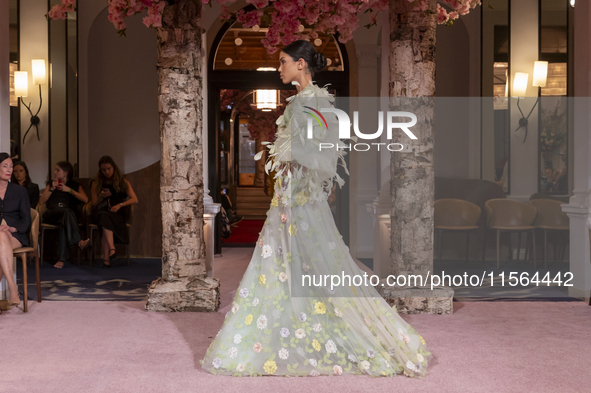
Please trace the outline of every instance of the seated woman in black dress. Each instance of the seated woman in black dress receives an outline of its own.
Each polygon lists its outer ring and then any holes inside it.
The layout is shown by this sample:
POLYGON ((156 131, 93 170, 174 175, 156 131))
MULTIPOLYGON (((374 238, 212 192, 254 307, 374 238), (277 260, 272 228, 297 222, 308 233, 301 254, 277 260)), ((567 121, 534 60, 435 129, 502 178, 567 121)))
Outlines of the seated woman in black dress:
POLYGON ((102 156, 98 162, 99 169, 98 173, 92 184, 91 191, 92 201, 94 212, 91 218, 92 222, 96 223, 101 231, 101 242, 103 253, 103 267, 110 267, 110 261, 116 258, 115 239, 118 243, 129 244, 129 239, 128 230, 126 224, 126 213, 132 204, 137 204, 138 200, 136 195, 132 188, 131 184, 126 180, 113 160, 110 156, 102 156))
POLYGON ((13 277, 13 250, 24 246, 28 246, 29 240, 27 234, 31 221, 30 208, 28 194, 25 188, 13 183, 9 183, 13 169, 13 163, 8 153, 0 153, 0 269, 0 281, 4 275, 7 281, 10 297, 9 301, 11 305, 16 305, 20 304, 18 289, 13 277))
POLYGON ((88 202, 88 199, 81 185, 72 179, 73 175, 73 167, 68 161, 62 161, 57 163, 53 173, 54 177, 47 185, 45 190, 40 198, 40 204, 46 203, 47 209, 44 213, 42 218, 44 223, 59 226, 59 261, 53 266, 57 268, 62 268, 69 258, 70 248, 77 245, 82 250, 88 245, 89 239, 82 240, 78 225, 78 212, 77 208, 78 204, 88 202))
POLYGON ((26 188, 29 196, 29 200, 31 208, 35 209, 39 201, 40 193, 39 186, 31 181, 28 168, 24 161, 14 161, 13 171, 11 179, 11 182, 22 186, 26 188))

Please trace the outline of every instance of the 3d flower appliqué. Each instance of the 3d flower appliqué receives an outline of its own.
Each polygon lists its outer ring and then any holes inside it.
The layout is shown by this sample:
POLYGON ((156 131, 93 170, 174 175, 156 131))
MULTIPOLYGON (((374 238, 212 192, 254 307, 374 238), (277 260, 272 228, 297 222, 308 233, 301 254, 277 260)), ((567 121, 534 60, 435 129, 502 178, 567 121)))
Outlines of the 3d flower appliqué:
POLYGON ((257 320, 257 327, 262 330, 263 328, 264 330, 267 326, 267 319, 265 315, 261 315, 257 320))
POLYGON ((270 245, 264 245, 262 249, 262 254, 260 255, 264 258, 269 258, 272 254, 272 249, 270 245))

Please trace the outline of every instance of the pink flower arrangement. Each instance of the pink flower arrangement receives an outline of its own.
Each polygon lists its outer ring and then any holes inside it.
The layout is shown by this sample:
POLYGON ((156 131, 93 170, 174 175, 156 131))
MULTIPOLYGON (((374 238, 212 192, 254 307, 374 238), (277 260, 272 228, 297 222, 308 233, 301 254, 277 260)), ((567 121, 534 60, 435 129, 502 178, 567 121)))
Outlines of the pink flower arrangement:
MULTIPOLYGON (((270 54, 276 52, 280 45, 286 45, 298 39, 315 39, 319 33, 330 34, 339 33, 339 42, 344 43, 351 40, 359 22, 358 16, 370 11, 370 23, 364 26, 368 28, 377 24, 377 13, 388 9, 390 0, 275 0, 246 0, 246 2, 253 5, 255 9, 247 12, 242 9, 232 13, 226 4, 235 2, 237 0, 214 0, 222 5, 221 20, 237 20, 246 28, 254 28, 269 20, 266 36, 261 42, 270 54), (299 26, 308 25, 311 32, 305 32, 299 26)), ((110 20, 120 35, 124 35, 126 27, 124 19, 139 13, 146 12, 143 22, 149 28, 158 28, 162 26, 162 14, 167 2, 163 0, 107 0, 110 20)), ((437 3, 436 17, 437 23, 449 25, 461 15, 465 15, 477 6, 481 4, 481 0, 444 0, 445 8, 437 3)), ((53 6, 47 15, 50 19, 66 19, 66 13, 75 10, 76 0, 62 0, 62 4, 53 6)), ((429 12, 429 0, 399 0, 412 2, 414 11, 429 12)), ((209 4, 211 0, 201 0, 203 4, 209 4)))

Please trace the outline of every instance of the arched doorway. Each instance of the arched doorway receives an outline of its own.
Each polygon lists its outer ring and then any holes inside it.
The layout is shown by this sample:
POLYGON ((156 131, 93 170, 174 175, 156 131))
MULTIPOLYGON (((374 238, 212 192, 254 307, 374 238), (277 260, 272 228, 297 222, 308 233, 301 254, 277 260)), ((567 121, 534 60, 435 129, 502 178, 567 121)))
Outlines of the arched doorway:
MULTIPOLYGON (((296 93, 295 86, 282 84, 277 70, 279 62, 279 52, 269 55, 261 43, 266 31, 264 25, 257 31, 242 28, 239 23, 225 23, 218 32, 211 47, 208 59, 208 170, 209 189, 215 202, 221 202, 222 189, 227 189, 233 206, 238 206, 240 216, 240 206, 249 205, 252 209, 242 210, 248 218, 264 220, 264 215, 269 206, 269 202, 263 202, 256 205, 242 200, 253 199, 253 195, 264 195, 268 180, 261 182, 261 173, 253 164, 252 158, 260 146, 260 140, 247 130, 248 114, 236 109, 239 104, 244 108, 244 103, 251 104, 255 90, 263 89, 279 91, 279 107, 285 105, 285 98, 296 93), (231 102, 222 109, 222 97, 236 98, 236 102, 231 102)), ((315 76, 314 80, 319 87, 330 83, 329 90, 338 97, 349 96, 349 62, 345 47, 332 35, 326 35, 312 41, 318 51, 324 54, 330 61, 327 69, 315 76)), ((336 198, 331 206, 336 224, 346 244, 349 244, 348 181, 342 189, 336 188, 335 194, 336 198)), ((215 240, 215 253, 220 253, 222 247, 221 224, 221 215, 217 215, 215 240)), ((279 108, 279 112, 273 112, 277 117, 283 111, 279 108)), ((343 178, 345 175, 339 166, 339 172, 343 178)))

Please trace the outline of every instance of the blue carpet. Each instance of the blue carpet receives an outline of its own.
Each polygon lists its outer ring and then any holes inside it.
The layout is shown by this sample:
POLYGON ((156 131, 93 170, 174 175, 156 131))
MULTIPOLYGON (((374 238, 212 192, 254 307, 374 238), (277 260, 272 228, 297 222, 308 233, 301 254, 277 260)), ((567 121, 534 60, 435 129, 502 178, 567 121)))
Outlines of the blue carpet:
MULTIPOLYGON (((42 291, 42 300, 77 301, 141 301, 146 299, 148 285, 162 274, 161 259, 131 259, 128 267, 124 258, 113 262, 111 268, 102 268, 102 261, 96 261, 93 267, 88 266, 88 261, 83 261, 81 266, 68 263, 60 270, 47 263, 42 264, 40 271, 42 291)), ((34 265, 28 265, 28 298, 37 301, 35 271, 34 265)), ((19 262, 17 275, 20 287, 22 276, 21 265, 19 262)))

